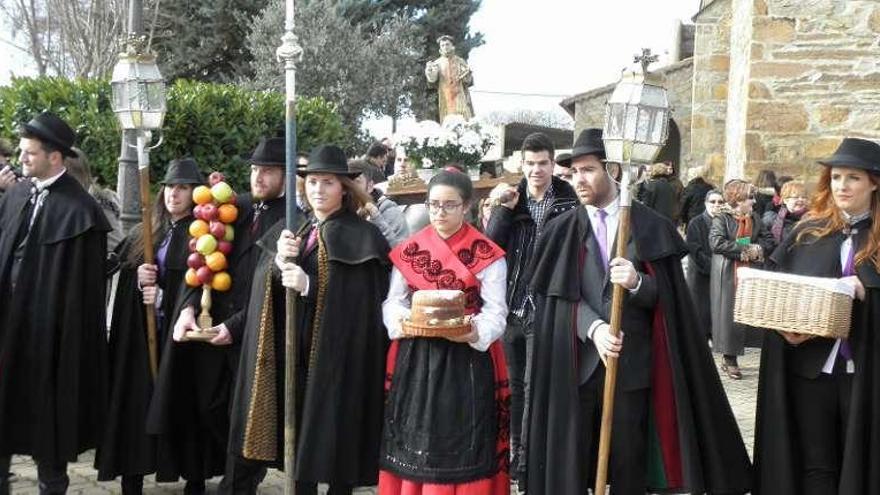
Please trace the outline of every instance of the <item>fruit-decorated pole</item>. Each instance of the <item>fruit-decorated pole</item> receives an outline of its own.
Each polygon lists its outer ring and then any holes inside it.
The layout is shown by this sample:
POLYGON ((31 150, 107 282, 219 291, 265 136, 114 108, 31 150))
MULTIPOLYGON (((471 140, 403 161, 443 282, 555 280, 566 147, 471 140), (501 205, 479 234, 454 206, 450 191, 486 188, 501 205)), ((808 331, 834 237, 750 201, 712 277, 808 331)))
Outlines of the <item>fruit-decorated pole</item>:
MULTIPOLYGON (((296 126, 295 103, 295 83, 296 63, 301 59, 302 50, 294 33, 294 0, 286 0, 285 30, 282 41, 276 52, 278 61, 284 64, 286 97, 286 129, 285 133, 286 151, 286 174, 285 178, 286 202, 286 218, 285 225, 287 230, 293 231, 297 228, 296 175, 296 126)), ((291 495, 295 493, 294 469, 295 463, 295 444, 296 440, 295 421, 296 372, 295 291, 289 287, 286 291, 285 352, 285 394, 284 429, 285 433, 284 456, 284 468, 285 474, 284 495, 291 495)))

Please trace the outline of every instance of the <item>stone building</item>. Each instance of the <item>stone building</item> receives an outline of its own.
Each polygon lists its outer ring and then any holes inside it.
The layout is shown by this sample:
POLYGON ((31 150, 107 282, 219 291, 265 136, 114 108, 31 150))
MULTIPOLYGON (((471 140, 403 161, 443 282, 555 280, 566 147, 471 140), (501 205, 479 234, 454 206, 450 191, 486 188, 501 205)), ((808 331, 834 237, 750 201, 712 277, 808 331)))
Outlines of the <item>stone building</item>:
MULTIPOLYGON (((753 179, 760 169, 773 169, 777 175, 792 175, 811 180, 817 175, 816 159, 830 155, 844 136, 880 139, 880 3, 876 0, 702 0, 695 18, 694 56, 658 70, 665 73, 681 136, 683 167, 708 164, 713 180, 742 176, 753 179), (681 80, 687 72, 691 78, 689 96, 681 80)), ((576 120, 576 129, 601 124, 601 108, 613 85, 565 99, 562 104, 576 120)))

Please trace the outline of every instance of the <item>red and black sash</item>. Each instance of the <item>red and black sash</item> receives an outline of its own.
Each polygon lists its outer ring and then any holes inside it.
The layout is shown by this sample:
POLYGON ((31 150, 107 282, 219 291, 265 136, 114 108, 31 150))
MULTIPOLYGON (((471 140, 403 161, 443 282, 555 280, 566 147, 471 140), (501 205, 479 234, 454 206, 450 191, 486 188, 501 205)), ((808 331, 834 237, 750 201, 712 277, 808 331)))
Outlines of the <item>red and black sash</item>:
POLYGON ((476 275, 505 254, 501 248, 469 224, 464 224, 462 228, 446 241, 440 237, 432 226, 428 226, 394 248, 389 256, 393 264, 402 274, 411 288, 418 290, 462 290, 466 297, 466 313, 471 314, 478 312, 481 303, 479 292, 480 285, 476 275))

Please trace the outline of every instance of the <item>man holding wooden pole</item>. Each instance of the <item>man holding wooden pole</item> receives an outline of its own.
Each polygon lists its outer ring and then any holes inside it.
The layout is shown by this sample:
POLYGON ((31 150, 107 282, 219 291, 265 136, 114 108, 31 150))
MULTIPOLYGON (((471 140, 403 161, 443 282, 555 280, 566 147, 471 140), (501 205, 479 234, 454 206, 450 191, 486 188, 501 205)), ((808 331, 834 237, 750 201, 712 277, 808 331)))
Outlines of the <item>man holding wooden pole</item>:
POLYGON ((671 223, 639 203, 623 204, 621 191, 622 165, 604 162, 605 152, 600 129, 587 129, 577 138, 572 151, 572 183, 583 207, 567 212, 548 224, 536 250, 533 285, 536 301, 534 359, 525 422, 528 494, 584 494, 595 480, 600 420, 603 408, 606 365, 618 368, 612 401, 609 476, 613 494, 640 494, 648 492, 744 493, 749 487, 749 466, 745 448, 707 347, 700 337, 680 262, 687 249, 671 223), (619 335, 611 333, 612 291, 620 286, 619 335), (624 250, 617 247, 621 223, 631 234, 624 250))

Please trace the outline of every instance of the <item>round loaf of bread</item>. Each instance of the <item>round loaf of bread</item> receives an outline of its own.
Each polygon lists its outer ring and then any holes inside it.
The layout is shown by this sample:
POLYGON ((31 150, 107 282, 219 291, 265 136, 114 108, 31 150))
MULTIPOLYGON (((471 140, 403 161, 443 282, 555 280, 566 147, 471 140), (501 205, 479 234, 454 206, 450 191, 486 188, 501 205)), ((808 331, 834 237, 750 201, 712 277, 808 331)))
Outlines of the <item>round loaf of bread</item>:
POLYGON ((405 321, 403 327, 405 334, 415 336, 443 336, 462 335, 470 331, 470 324, 466 323, 465 312, 465 297, 463 291, 453 290, 419 290, 412 294, 411 314, 409 320, 405 321))

